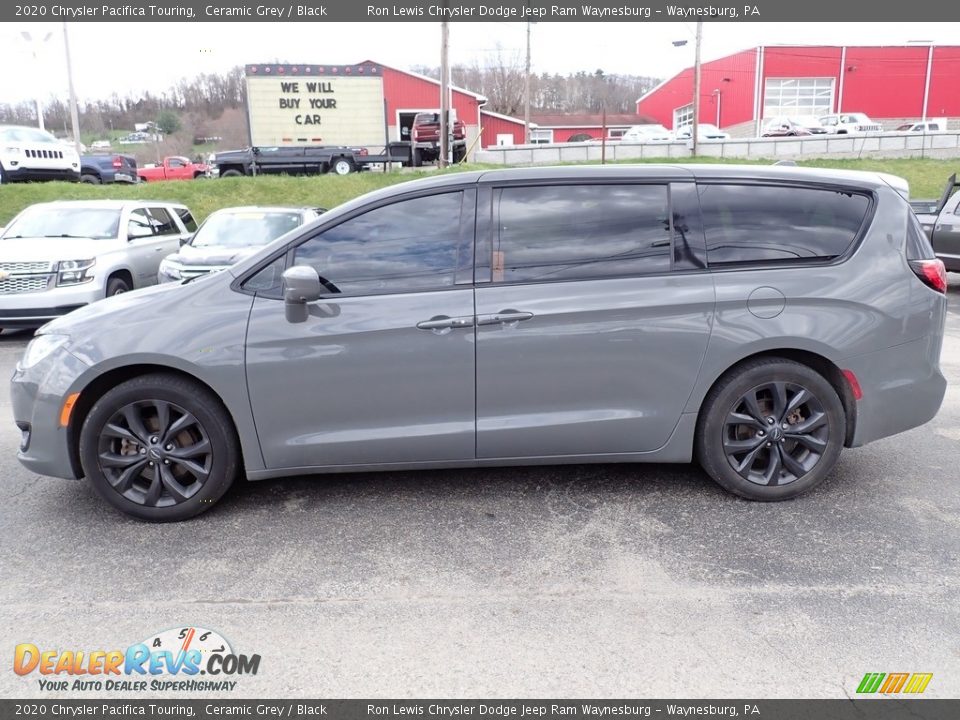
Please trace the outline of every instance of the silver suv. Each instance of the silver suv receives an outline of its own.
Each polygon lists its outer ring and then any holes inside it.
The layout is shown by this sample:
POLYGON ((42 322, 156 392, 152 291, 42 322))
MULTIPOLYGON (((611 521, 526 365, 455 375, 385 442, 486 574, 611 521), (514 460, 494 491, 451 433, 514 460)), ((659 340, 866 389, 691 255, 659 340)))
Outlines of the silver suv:
POLYGON ((32 205, 14 218, 0 236, 0 327, 37 327, 51 319, 98 300, 156 283, 161 259, 176 250, 197 226, 186 206, 172 203, 128 201, 62 201, 32 205))
POLYGON ((590 166, 454 174, 398 185, 342 205, 224 272, 106 300, 48 324, 29 345, 12 381, 13 410, 22 435, 19 458, 31 471, 66 478, 85 477, 116 508, 148 520, 181 520, 210 508, 239 476, 251 479, 336 471, 602 462, 698 462, 727 490, 755 500, 782 500, 812 489, 830 473, 841 451, 921 425, 936 415, 946 388, 939 361, 946 307, 945 274, 905 199, 877 174, 776 167, 688 166, 590 166))

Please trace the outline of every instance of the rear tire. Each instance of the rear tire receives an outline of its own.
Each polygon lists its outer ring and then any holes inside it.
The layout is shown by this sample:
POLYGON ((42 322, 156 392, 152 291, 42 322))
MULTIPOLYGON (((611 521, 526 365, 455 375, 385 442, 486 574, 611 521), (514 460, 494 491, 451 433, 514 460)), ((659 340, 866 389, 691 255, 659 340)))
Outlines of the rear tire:
POLYGON ((79 451, 84 472, 96 491, 114 507, 137 518, 155 522, 181 521, 197 515, 211 508, 227 491, 234 481, 239 469, 239 447, 232 421, 219 399, 204 387, 188 379, 165 374, 152 374, 131 379, 110 390, 94 403, 81 429, 79 451))
POLYGON ((705 400, 698 421, 696 440, 697 459, 707 474, 728 491, 750 500, 773 501, 793 498, 813 488, 825 479, 836 463, 843 445, 846 427, 843 405, 833 386, 821 375, 807 366, 784 358, 767 357, 748 361, 718 381, 705 400))
POLYGON ((334 173, 341 176, 347 175, 353 172, 354 168, 353 164, 347 157, 338 157, 332 163, 331 168, 334 173))
POLYGON ((418 148, 413 148, 412 153, 412 167, 421 167, 423 164, 423 160, 422 151, 418 148))
POLYGON ((81 174, 80 180, 82 183, 93 184, 97 185, 102 184, 102 180, 98 176, 90 174, 81 174))
POLYGON ((230 177, 241 177, 244 175, 240 171, 232 169, 224 171, 219 176, 223 178, 230 177))
POLYGON ((130 291, 129 283, 123 277, 113 277, 108 280, 106 292, 106 297, 111 297, 125 293, 130 291))

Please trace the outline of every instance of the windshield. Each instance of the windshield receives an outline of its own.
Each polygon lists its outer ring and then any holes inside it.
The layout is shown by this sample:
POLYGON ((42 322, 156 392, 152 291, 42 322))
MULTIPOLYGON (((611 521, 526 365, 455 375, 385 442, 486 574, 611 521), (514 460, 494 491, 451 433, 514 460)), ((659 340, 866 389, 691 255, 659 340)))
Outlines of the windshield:
POLYGON ((247 212, 224 213, 211 215, 198 230, 190 244, 198 248, 214 246, 239 247, 262 246, 301 225, 300 212, 261 212, 251 211, 247 212))
POLYGON ((8 239, 24 237, 73 237, 99 239, 117 238, 120 212, 118 209, 35 206, 26 210, 6 227, 2 239, 8 239))
POLYGON ((0 138, 5 142, 32 143, 44 143, 49 144, 58 143, 58 141, 54 136, 47 132, 39 129, 31 128, 22 128, 16 127, 0 130, 0 138))

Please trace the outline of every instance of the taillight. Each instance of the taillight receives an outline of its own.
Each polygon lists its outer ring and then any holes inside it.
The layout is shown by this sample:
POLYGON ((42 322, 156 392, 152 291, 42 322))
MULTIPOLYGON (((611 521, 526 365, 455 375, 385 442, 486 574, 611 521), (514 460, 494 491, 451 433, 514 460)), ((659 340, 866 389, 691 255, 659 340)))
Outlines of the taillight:
POLYGON ((909 264, 911 268, 920 280, 924 282, 927 286, 938 292, 945 294, 947 289, 947 280, 945 267, 943 262, 939 259, 926 259, 922 260, 910 260, 909 264))
POLYGON ((118 156, 114 156, 112 162, 112 166, 115 168, 121 168, 122 166, 122 159, 118 156))
POLYGON ((414 142, 420 141, 419 140, 419 128, 415 127, 413 127, 412 138, 414 142))

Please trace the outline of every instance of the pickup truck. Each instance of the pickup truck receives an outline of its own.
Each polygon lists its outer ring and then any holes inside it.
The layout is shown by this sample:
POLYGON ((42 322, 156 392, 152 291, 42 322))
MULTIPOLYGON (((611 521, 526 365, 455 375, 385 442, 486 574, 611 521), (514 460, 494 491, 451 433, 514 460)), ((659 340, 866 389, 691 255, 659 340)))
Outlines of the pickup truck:
POLYGON ((338 175, 346 175, 363 168, 366 163, 367 150, 363 148, 339 146, 259 146, 238 150, 219 152, 215 154, 215 164, 221 178, 265 174, 311 175, 332 172, 338 175))
POLYGON ((125 183, 136 183, 138 178, 137 162, 134 156, 122 154, 102 154, 98 155, 81 155, 81 182, 92 184, 125 183))
POLYGON ((923 228, 930 240, 937 257, 941 259, 948 271, 960 272, 960 191, 960 184, 955 173, 948 180, 940 199, 934 204, 927 201, 910 201, 923 228))
MULTIPOLYGON (((410 135, 413 166, 418 167, 425 161, 436 161, 440 155, 440 112, 424 112, 416 114, 411 128, 410 135)), ((455 164, 459 162, 466 156, 466 129, 464 123, 459 120, 454 120, 452 131, 452 159, 455 164)))
POLYGON ((202 163, 195 163, 185 157, 177 156, 171 156, 163 159, 162 163, 155 166, 146 166, 138 170, 138 175, 142 181, 178 180, 190 180, 209 176, 210 167, 202 163))

